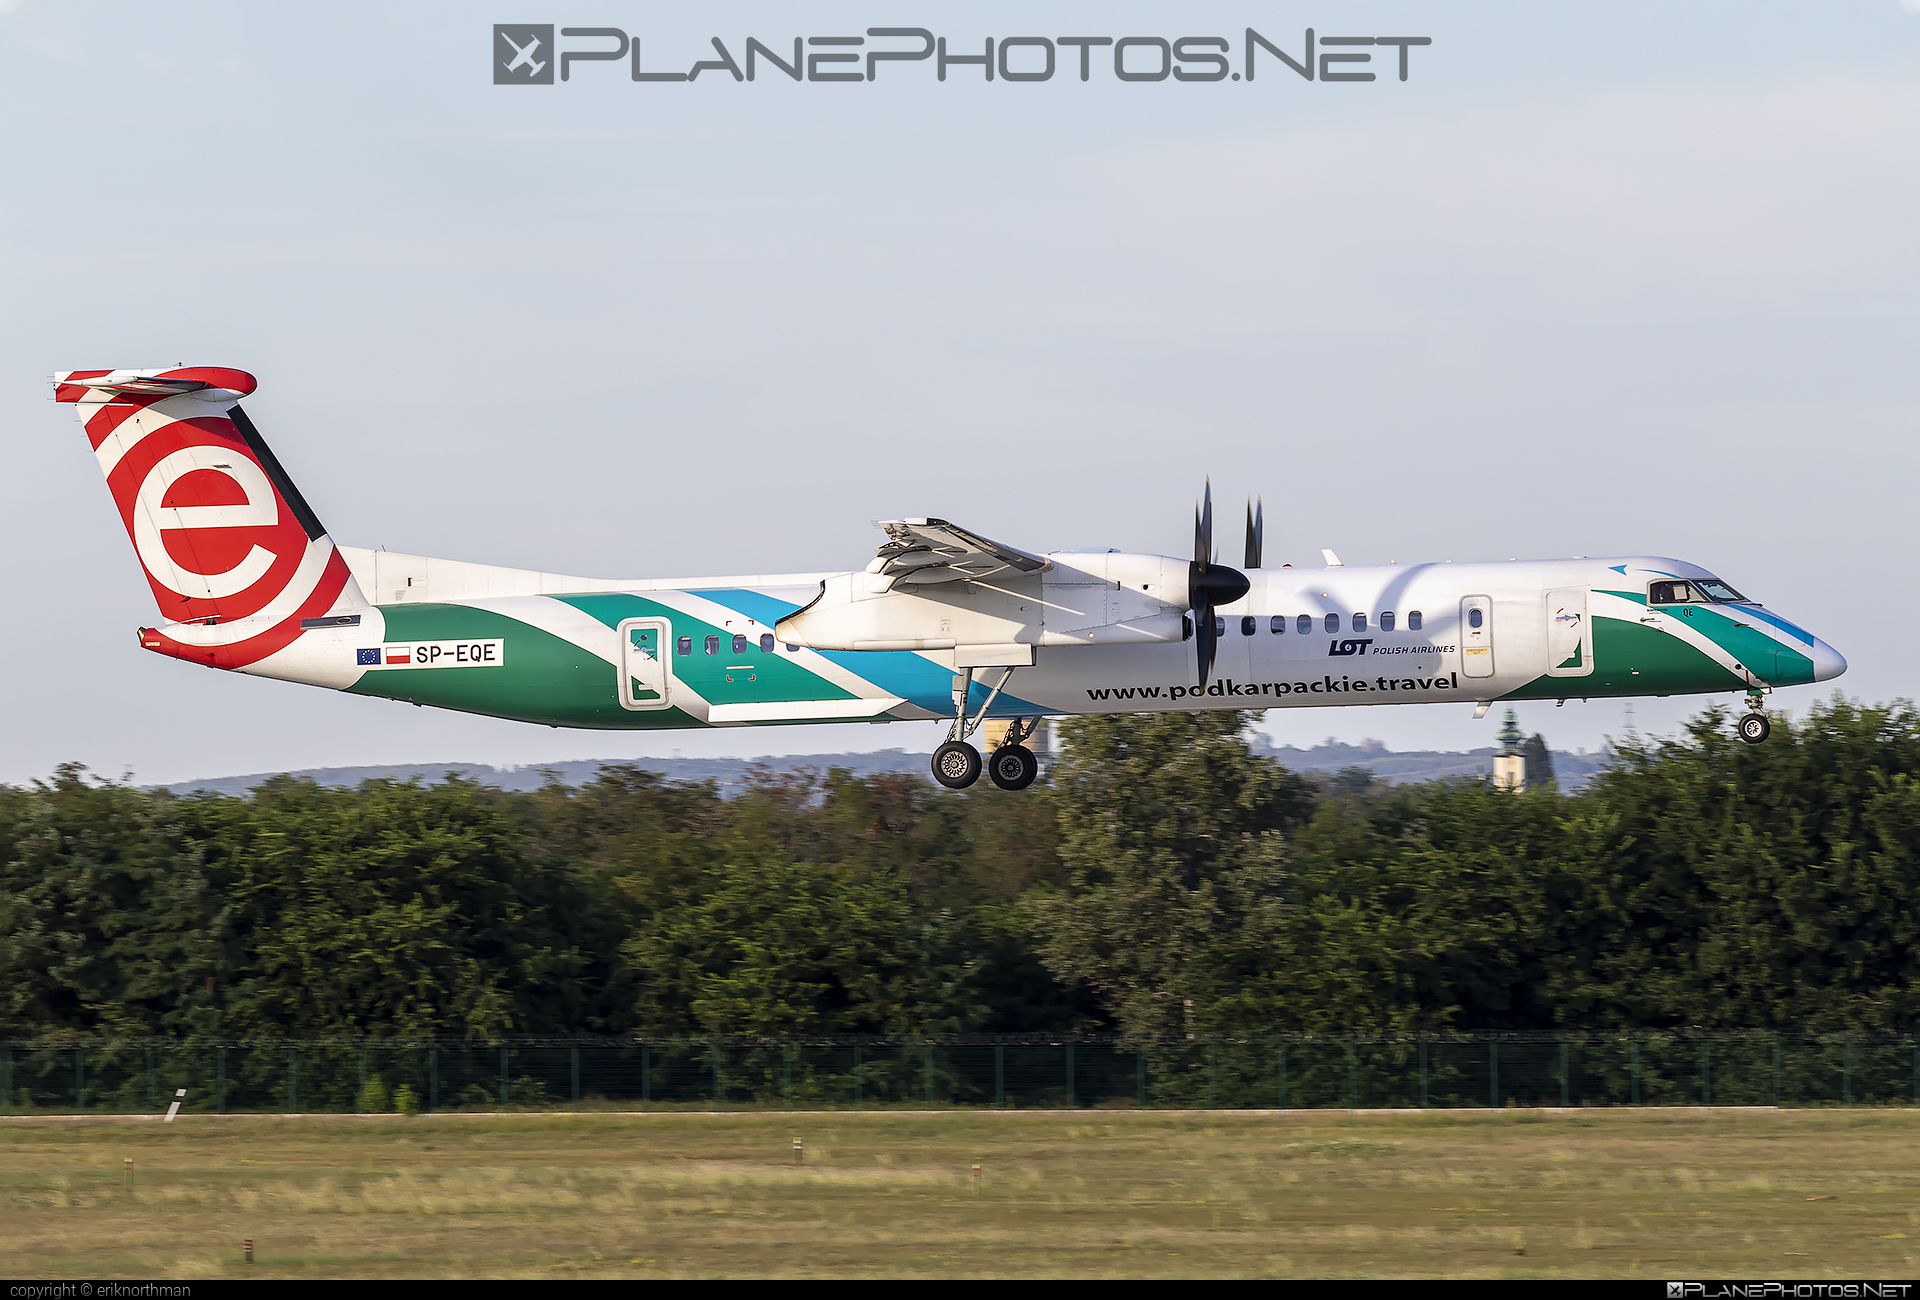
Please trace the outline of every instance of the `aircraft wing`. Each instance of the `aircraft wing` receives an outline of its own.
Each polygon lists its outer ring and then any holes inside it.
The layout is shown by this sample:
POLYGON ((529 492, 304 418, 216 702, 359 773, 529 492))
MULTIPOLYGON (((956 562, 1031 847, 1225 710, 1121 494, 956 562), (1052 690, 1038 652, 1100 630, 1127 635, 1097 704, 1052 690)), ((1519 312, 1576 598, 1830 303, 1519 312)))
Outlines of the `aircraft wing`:
POLYGON ((868 572, 893 576, 902 583, 933 583, 978 578, 1009 571, 1008 576, 1039 573, 1052 567, 1047 559, 988 539, 941 519, 922 519, 881 521, 879 526, 888 533, 889 541, 877 549, 874 561, 868 565, 868 572))

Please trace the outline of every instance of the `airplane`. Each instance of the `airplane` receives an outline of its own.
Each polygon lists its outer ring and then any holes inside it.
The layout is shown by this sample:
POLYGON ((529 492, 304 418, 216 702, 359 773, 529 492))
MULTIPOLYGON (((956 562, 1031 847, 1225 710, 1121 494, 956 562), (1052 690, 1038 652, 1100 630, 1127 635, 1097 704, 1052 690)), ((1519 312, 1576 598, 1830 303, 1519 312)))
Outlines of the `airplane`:
POLYGON ((1243 569, 1217 561, 1209 484, 1190 559, 1101 548, 1034 554, 934 517, 891 520, 871 561, 851 571, 677 579, 592 579, 336 545, 239 403, 257 390, 252 374, 222 367, 57 372, 55 401, 74 404, 160 608, 162 621, 137 633, 145 650, 224 670, 555 727, 633 730, 943 719, 951 724, 931 763, 936 781, 959 790, 985 774, 1001 789, 1025 789, 1039 773, 1028 739, 1044 718, 1089 714, 1470 702, 1480 718, 1495 701, 1743 693, 1748 705, 1735 730, 1749 744, 1768 737, 1764 698, 1776 688, 1835 679, 1847 664, 1833 648, 1696 564, 1653 556, 1347 566, 1327 550, 1325 567, 1263 567, 1264 515, 1249 508, 1243 569), (970 741, 988 718, 1005 728, 987 758, 970 741))
POLYGON ((523 66, 528 66, 530 77, 537 76, 546 66, 544 62, 533 62, 533 55, 541 43, 539 37, 530 37, 525 48, 515 45, 511 38, 501 32, 501 39, 513 49, 516 57, 506 65, 506 71, 511 72, 523 66))

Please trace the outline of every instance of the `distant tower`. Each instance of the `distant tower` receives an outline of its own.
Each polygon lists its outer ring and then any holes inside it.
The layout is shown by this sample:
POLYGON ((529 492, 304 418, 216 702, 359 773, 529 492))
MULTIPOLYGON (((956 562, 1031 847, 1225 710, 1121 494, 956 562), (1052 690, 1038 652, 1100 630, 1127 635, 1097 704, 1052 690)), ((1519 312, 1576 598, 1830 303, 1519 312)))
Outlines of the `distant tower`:
POLYGON ((1524 792, 1526 787, 1522 746, 1525 739, 1517 724, 1515 712, 1510 708, 1506 713, 1505 721, 1497 736, 1499 743, 1494 759, 1494 784, 1496 788, 1524 792))

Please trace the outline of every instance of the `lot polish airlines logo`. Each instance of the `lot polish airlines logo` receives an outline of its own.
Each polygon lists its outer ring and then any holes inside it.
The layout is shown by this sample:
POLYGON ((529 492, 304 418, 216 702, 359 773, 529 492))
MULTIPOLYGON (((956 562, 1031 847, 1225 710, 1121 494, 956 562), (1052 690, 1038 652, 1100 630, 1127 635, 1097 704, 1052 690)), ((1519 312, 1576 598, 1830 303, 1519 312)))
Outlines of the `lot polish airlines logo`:
MULTIPOLYGON (((1082 83, 1108 74, 1122 82, 1254 82, 1262 69, 1323 84, 1375 82, 1397 65, 1398 81, 1409 80, 1411 48, 1433 44, 1427 36, 1327 35, 1308 27, 1297 41, 1269 39, 1249 26, 1238 41, 1222 36, 1185 36, 1170 40, 1159 36, 1018 36, 948 39, 921 27, 869 27, 863 34, 796 36, 764 42, 754 37, 710 38, 711 55, 685 63, 688 52, 611 27, 563 27, 557 31, 566 48, 556 47, 554 24, 494 24, 492 77, 495 85, 551 85, 572 80, 576 64, 619 63, 633 83, 696 82, 703 73, 749 82, 764 74, 801 82, 877 82, 881 64, 931 62, 935 80, 947 82, 950 69, 992 82, 1041 82, 1076 73, 1082 83)), ((595 76, 620 76, 612 68, 595 76)))

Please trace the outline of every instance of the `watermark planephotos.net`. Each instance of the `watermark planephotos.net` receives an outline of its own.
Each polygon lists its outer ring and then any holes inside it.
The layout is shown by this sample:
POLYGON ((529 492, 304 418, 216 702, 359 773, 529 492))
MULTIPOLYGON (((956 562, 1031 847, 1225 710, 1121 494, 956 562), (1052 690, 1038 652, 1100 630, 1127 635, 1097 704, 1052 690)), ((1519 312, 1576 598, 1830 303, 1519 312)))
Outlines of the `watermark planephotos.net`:
MULTIPOLYGON (((1409 81, 1412 49, 1433 44, 1429 36, 1319 35, 1308 27, 1297 43, 1266 37, 1249 26, 1237 41, 1225 36, 1024 36, 948 39, 922 27, 868 27, 863 34, 800 36, 763 41, 755 37, 710 37, 710 50, 686 64, 687 52, 613 27, 558 27, 559 47, 554 24, 493 24, 493 85, 553 85, 573 79, 576 64, 621 64, 633 83, 692 83, 705 74, 751 83, 764 75, 807 83, 877 82, 882 63, 931 63, 934 80, 946 82, 951 70, 989 82, 1030 83, 1077 75, 1081 83, 1110 75, 1120 82, 1254 83, 1261 71, 1320 84, 1373 83, 1397 66, 1397 80, 1409 81)), ((597 77, 619 77, 611 68, 597 77)))

